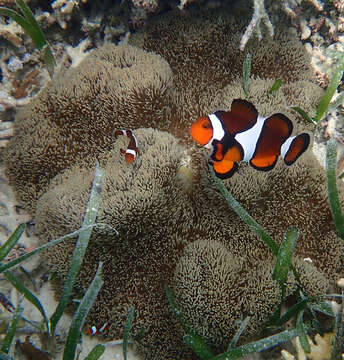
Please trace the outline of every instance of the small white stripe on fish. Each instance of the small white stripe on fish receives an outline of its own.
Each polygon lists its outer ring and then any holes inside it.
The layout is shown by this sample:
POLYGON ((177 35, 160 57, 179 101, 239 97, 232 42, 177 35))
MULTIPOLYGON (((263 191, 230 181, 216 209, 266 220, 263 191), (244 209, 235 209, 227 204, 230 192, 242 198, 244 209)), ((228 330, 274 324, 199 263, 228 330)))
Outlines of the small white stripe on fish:
POLYGON ((282 144, 281 149, 281 156, 284 158, 290 147, 291 143, 296 136, 292 136, 294 137, 290 137, 282 144))
POLYGON ((134 156, 135 157, 136 155, 136 151, 132 149, 128 149, 124 152, 126 152, 126 154, 130 154, 134 156))

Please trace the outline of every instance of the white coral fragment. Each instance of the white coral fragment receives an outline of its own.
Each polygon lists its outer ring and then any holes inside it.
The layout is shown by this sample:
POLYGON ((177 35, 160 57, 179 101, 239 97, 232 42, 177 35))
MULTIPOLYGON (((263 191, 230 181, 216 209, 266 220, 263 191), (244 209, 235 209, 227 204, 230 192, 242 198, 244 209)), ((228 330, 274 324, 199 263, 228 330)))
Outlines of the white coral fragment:
POLYGON ((195 0, 181 0, 178 6, 179 9, 182 10, 183 10, 186 5, 194 1, 195 0))
MULTIPOLYGON (((54 0, 51 5, 54 10, 54 15, 62 29, 66 29, 68 21, 71 19, 74 8, 78 6, 80 2, 80 0, 54 0)), ((85 3, 88 1, 86 0, 81 0, 81 2, 85 3)))
POLYGON ((23 62, 16 56, 11 56, 8 61, 7 64, 7 70, 10 72, 14 72, 18 70, 23 69, 23 62))
POLYGON ((247 42, 255 31, 257 35, 260 41, 262 37, 260 26, 261 22, 263 22, 267 28, 270 36, 274 36, 274 31, 273 26, 269 18, 264 6, 264 0, 254 0, 254 13, 250 23, 247 27, 243 36, 240 43, 240 50, 244 50, 247 42))
POLYGON ((314 343, 309 339, 311 347, 311 351, 309 355, 308 354, 309 359, 314 360, 327 360, 331 358, 332 344, 332 342, 334 338, 334 334, 332 333, 327 333, 323 335, 325 336, 321 336, 318 334, 315 335, 315 343, 314 343))
POLYGON ((338 286, 342 288, 344 288, 344 278, 340 278, 339 280, 338 278, 337 285, 338 286))
POLYGON ((71 67, 75 67, 79 65, 83 59, 87 56, 89 52, 87 50, 91 44, 91 42, 87 37, 86 39, 80 42, 79 43, 76 47, 73 47, 68 45, 65 49, 68 55, 72 62, 71 67))
MULTIPOLYGON (((292 340, 292 342, 296 350, 297 354, 296 360, 328 360, 331 358, 332 344, 334 337, 334 333, 327 333, 322 336, 320 334, 316 334, 314 338, 314 342, 308 335, 307 337, 311 350, 309 354, 306 354, 301 345, 298 337, 292 340)), ((296 356, 294 356, 285 350, 281 350, 281 354, 284 360, 294 360, 296 356)))
POLYGON ((295 360, 295 357, 287 351, 286 350, 282 350, 281 353, 283 359, 286 360, 295 360))
POLYGON ((301 35, 301 39, 304 40, 308 39, 311 35, 312 33, 311 29, 308 25, 307 21, 305 19, 301 19, 300 24, 301 35))
POLYGON ((15 21, 12 21, 8 24, 0 23, 0 38, 4 38, 14 45, 14 46, 18 47, 22 45, 22 40, 20 36, 17 36, 24 33, 22 29, 15 21))

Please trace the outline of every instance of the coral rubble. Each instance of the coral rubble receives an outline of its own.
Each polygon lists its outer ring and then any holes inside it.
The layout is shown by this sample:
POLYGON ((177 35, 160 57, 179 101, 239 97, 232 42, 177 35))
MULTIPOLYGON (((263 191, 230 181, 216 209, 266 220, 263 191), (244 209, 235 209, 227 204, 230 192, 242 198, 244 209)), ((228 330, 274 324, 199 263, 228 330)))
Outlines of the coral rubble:
MULTIPOLYGON (((35 216, 36 232, 44 242, 79 228, 87 201, 96 162, 105 168, 107 175, 97 222, 111 224, 119 233, 118 238, 105 228, 95 227, 77 282, 75 297, 85 291, 95 272, 99 260, 104 261, 104 285, 88 317, 87 324, 110 322, 111 326, 105 337, 109 339, 121 337, 124 322, 131 305, 135 308, 133 335, 145 326, 145 336, 137 345, 140 353, 145 354, 147 359, 193 359, 192 355, 183 343, 183 333, 166 300, 165 283, 171 285, 188 322, 205 337, 214 351, 223 351, 244 315, 253 317, 242 339, 258 333, 269 316, 277 308, 280 294, 278 286, 271 276, 274 258, 261 240, 238 218, 218 192, 209 174, 204 151, 193 144, 188 135, 188 128, 197 117, 220 108, 228 109, 234 98, 243 97, 241 74, 245 54, 238 49, 244 23, 210 12, 206 15, 170 14, 157 21, 131 39, 133 45, 105 46, 92 52, 77 66, 61 71, 46 89, 18 115, 15 125, 15 135, 7 147, 5 155, 8 175, 16 190, 17 199, 35 216), (126 137, 114 138, 114 131, 123 128, 133 129, 139 143, 139 155, 132 164, 127 164, 119 150, 129 143, 126 137)), ((280 162, 272 172, 259 172, 242 163, 236 175, 224 184, 253 216, 280 242, 288 226, 296 225, 301 233, 294 261, 307 293, 313 295, 324 293, 343 270, 343 244, 337 238, 328 205, 323 170, 309 150, 294 166, 288 168, 280 162)), ((290 105, 297 105, 311 112, 323 92, 313 81, 308 56, 293 34, 283 29, 275 35, 278 41, 267 39, 262 44, 249 40, 245 49, 253 55, 252 73, 249 95, 261 114, 266 116, 278 111, 287 113, 294 121, 296 129, 313 130, 298 115, 291 112, 290 105), (283 85, 275 95, 268 95, 268 90, 276 78, 283 78, 283 85)), ((59 289, 68 269, 73 243, 65 241, 47 254, 49 267, 57 276, 59 289)), ((288 280, 289 294, 295 287, 295 279, 291 276, 288 280)))

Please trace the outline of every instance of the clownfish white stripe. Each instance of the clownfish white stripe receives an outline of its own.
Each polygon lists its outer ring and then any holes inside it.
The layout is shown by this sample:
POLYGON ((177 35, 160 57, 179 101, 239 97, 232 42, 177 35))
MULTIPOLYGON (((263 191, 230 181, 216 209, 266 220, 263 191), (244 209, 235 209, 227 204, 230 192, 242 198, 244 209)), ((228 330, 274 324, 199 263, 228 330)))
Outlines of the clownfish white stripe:
POLYGON ((282 144, 281 149, 281 156, 284 158, 289 149, 292 142, 294 140, 296 136, 292 136, 294 137, 290 137, 282 144))
POLYGON ((136 137, 132 131, 131 132, 131 136, 134 141, 135 146, 138 147, 138 142, 136 137))
POLYGON ((106 323, 97 331, 100 333, 104 331, 108 326, 108 323, 106 323))
POLYGON ((204 146, 208 149, 212 149, 213 148, 212 145, 213 140, 217 140, 221 141, 223 138, 225 134, 222 124, 219 118, 215 114, 211 114, 208 116, 210 120, 213 130, 213 135, 210 141, 204 146))
POLYGON ((131 149, 126 149, 125 152, 126 154, 130 154, 134 156, 135 157, 137 155, 135 150, 131 149))
POLYGON ((257 123, 251 128, 243 132, 239 132, 235 137, 235 141, 236 139, 241 145, 244 151, 244 156, 242 161, 247 161, 251 160, 255 152, 257 143, 262 130, 262 128, 266 119, 267 118, 261 117, 263 116, 258 116, 257 121, 257 123))
POLYGON ((96 326, 92 326, 91 328, 90 326, 89 332, 93 335, 95 335, 97 332, 97 327, 96 326))
POLYGON ((108 323, 104 323, 101 327, 99 326, 94 325, 88 328, 88 333, 91 335, 98 335, 102 334, 102 332, 109 330, 110 326, 110 324, 108 323))

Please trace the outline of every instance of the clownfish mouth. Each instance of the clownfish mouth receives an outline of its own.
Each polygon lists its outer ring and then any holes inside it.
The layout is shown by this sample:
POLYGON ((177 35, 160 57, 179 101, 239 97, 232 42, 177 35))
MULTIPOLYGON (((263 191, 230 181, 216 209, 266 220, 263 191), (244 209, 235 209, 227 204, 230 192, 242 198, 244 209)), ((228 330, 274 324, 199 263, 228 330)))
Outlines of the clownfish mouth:
POLYGON ((290 166, 306 151, 310 143, 310 134, 304 133, 292 137, 293 125, 290 119, 286 116, 280 113, 274 114, 266 118, 258 115, 258 112, 253 104, 243 99, 235 99, 232 103, 230 111, 217 111, 207 116, 202 116, 193 123, 190 128, 190 134, 195 141, 200 145, 208 149, 210 154, 210 160, 217 176, 224 179, 232 176, 238 168, 238 163, 242 161, 247 161, 254 168, 261 171, 269 171, 273 169, 280 155, 283 158, 285 165, 290 166))

